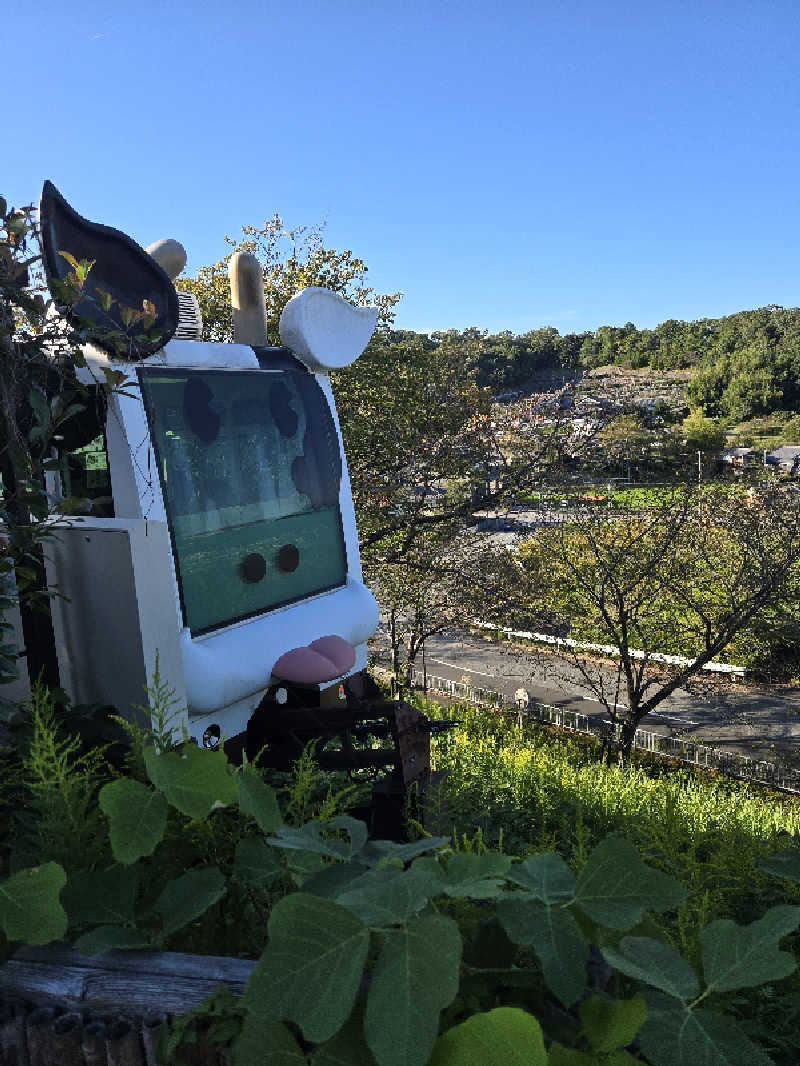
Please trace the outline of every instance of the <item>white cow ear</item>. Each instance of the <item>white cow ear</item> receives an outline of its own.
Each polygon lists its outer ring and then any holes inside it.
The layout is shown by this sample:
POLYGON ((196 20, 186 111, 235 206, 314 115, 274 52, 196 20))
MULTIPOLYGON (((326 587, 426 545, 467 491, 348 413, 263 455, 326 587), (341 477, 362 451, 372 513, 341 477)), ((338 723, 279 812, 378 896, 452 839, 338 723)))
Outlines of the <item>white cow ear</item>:
POLYGON ((365 348, 375 328, 378 310, 374 307, 356 307, 335 292, 319 287, 309 287, 291 298, 285 306, 280 318, 279 329, 282 343, 293 351, 312 371, 325 373, 346 366, 354 361, 365 348))

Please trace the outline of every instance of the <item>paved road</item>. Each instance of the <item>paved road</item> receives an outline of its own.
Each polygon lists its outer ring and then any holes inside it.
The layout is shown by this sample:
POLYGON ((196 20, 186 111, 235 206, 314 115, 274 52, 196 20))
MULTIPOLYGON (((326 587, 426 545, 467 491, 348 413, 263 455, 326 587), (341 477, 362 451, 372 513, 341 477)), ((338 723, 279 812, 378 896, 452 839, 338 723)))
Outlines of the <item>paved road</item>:
MULTIPOLYGON (((642 727, 663 735, 690 737, 719 749, 744 753, 753 757, 768 758, 776 753, 800 755, 800 688, 754 688, 742 682, 707 681, 702 695, 679 690, 642 722, 642 727)), ((552 656, 536 655, 505 645, 500 646, 465 633, 453 631, 426 641, 425 661, 427 673, 457 681, 467 675, 475 685, 495 689, 511 697, 523 686, 535 700, 607 719, 607 712, 598 702, 587 697, 570 674, 567 665, 552 656)), ((384 650, 389 644, 380 629, 374 644, 384 650)), ((419 669, 422 665, 421 655, 416 662, 419 669)))

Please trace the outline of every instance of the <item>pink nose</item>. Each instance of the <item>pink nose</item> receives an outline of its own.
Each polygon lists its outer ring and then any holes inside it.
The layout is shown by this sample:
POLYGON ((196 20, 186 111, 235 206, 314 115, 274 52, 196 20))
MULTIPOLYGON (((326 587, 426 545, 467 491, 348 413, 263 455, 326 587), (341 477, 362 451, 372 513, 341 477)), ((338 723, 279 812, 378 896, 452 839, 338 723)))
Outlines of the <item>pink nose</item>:
POLYGON ((355 664, 355 649, 341 637, 334 635, 328 635, 315 640, 307 646, 292 649, 284 654, 277 660, 272 669, 272 675, 281 680, 304 684, 314 684, 333 680, 346 674, 355 664))

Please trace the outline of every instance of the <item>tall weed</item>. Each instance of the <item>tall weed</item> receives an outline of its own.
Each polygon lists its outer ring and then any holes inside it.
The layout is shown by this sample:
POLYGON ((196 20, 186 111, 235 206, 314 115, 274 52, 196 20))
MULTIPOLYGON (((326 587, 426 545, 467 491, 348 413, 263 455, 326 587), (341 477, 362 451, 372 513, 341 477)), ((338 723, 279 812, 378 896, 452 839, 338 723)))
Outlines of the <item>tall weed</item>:
POLYGON ((578 871, 591 847, 609 833, 620 833, 633 841, 650 861, 690 886, 698 918, 707 913, 749 922, 771 903, 776 892, 785 900, 787 885, 779 888, 757 868, 758 859, 785 848, 788 838, 800 833, 800 802, 747 784, 687 770, 641 761, 627 767, 610 767, 601 762, 596 745, 504 714, 470 706, 439 708, 427 701, 427 714, 460 719, 460 727, 433 738, 432 765, 446 772, 439 801, 450 813, 453 831, 459 839, 479 831, 489 847, 496 847, 502 831, 505 852, 522 855, 555 849, 578 871))
POLYGON ((17 772, 19 790, 11 826, 12 848, 9 864, 11 871, 22 867, 42 856, 60 863, 69 871, 77 868, 94 869, 108 854, 106 826, 96 802, 97 791, 108 776, 108 768, 102 747, 83 752, 80 736, 67 734, 58 723, 52 695, 41 681, 33 686, 29 707, 29 741, 22 751, 17 772))

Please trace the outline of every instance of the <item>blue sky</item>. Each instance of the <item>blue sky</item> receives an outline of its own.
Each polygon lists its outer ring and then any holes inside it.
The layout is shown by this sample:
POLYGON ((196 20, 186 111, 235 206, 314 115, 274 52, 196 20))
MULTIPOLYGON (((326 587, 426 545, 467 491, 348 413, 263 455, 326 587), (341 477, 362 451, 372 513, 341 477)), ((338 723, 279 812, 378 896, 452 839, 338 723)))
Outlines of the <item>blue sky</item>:
POLYGON ((419 2, 254 3, 116 2, 5 0, 3 74, 6 96, 0 189, 14 204, 37 200, 43 179, 50 177, 80 213, 126 231, 143 245, 170 235, 186 245, 191 270, 225 255, 224 236, 279 212, 288 226, 325 222, 328 246, 351 249, 369 265, 369 281, 378 291, 403 291, 396 324, 411 329, 481 328, 519 332, 553 324, 563 333, 632 321, 641 328, 672 318, 695 319, 771 304, 800 304, 800 5, 797 0, 553 0, 487 3, 419 2), (7 87, 19 93, 12 116, 7 87))

